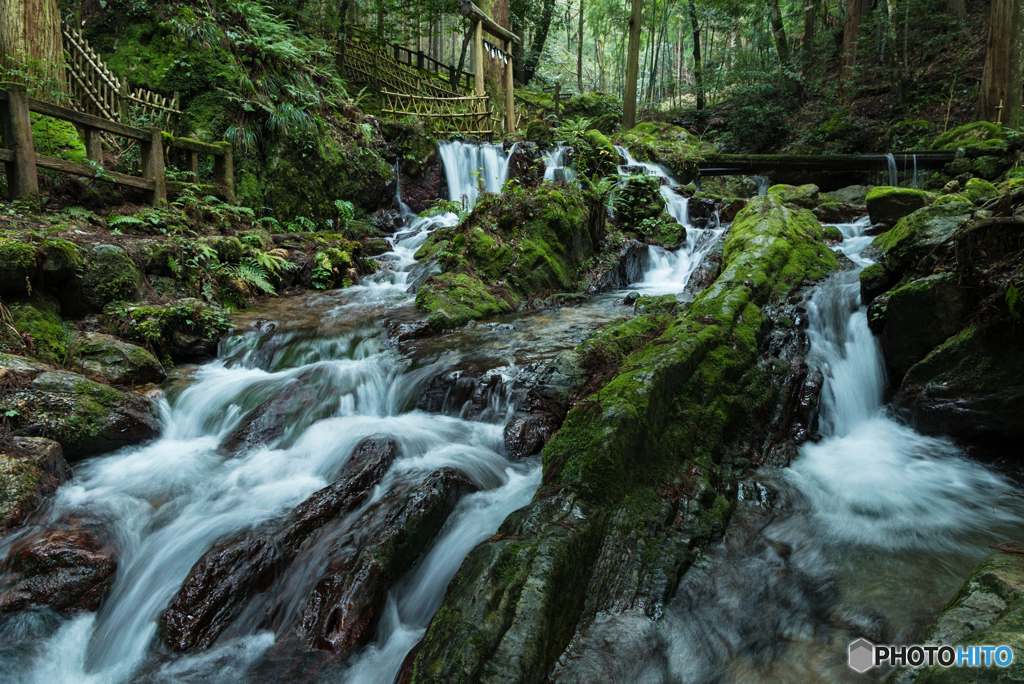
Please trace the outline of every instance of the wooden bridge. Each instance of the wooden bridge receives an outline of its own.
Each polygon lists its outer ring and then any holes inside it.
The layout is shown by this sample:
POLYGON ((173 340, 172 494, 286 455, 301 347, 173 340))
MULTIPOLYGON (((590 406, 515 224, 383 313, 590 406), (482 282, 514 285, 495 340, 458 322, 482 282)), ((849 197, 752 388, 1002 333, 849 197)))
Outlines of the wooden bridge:
MULTIPOLYGON (((699 163, 701 176, 758 175, 777 173, 838 173, 887 170, 890 156, 881 154, 847 155, 743 155, 713 154, 705 156, 699 163)), ((907 171, 916 167, 920 170, 939 169, 955 159, 955 151, 907 151, 891 153, 898 170, 907 171)))

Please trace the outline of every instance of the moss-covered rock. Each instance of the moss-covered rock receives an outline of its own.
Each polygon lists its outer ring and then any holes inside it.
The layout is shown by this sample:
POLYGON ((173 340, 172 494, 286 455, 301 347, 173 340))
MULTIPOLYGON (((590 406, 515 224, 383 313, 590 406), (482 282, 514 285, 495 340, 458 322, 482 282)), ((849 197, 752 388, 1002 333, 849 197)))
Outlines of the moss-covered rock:
POLYGON ((665 209, 666 203, 661 193, 660 178, 647 174, 639 174, 627 177, 615 193, 614 206, 615 210, 622 222, 623 229, 630 231, 637 232, 641 223, 645 220, 659 217, 665 209))
POLYGON ((901 219, 893 229, 876 237, 871 244, 884 252, 889 270, 895 274, 900 275, 915 267, 918 262, 952 237, 954 233, 973 216, 974 206, 965 201, 954 203, 928 207, 919 210, 901 219))
POLYGON ((971 172, 980 178, 990 181, 996 181, 1013 163, 1011 155, 1007 154, 997 155, 987 155, 975 158, 971 162, 971 172))
POLYGON ((1000 129, 997 125, 984 121, 979 121, 958 127, 939 136, 932 144, 932 150, 955 150, 960 147, 984 145, 990 141, 1000 138, 1000 129))
POLYGON ((44 498, 54 493, 59 485, 66 481, 70 475, 70 470, 64 459, 60 444, 52 440, 39 437, 15 437, 0 441, 0 540, 10 528, 23 522, 40 504, 44 498))
POLYGON ((116 307, 109 308, 100 318, 102 324, 107 331, 116 336, 156 350, 161 359, 186 360, 215 356, 220 335, 231 328, 223 310, 196 299, 186 298, 165 304, 116 307))
POLYGON ((1000 193, 993 184, 981 178, 971 178, 967 182, 963 195, 974 204, 981 204, 986 200, 992 199, 998 197, 1000 193))
POLYGON ((768 190, 768 194, 775 195, 779 197, 783 202, 808 209, 814 209, 819 203, 819 190, 818 186, 812 184, 808 184, 801 186, 796 186, 781 184, 771 186, 768 190))
POLYGON ((679 309, 680 303, 675 295, 663 295, 661 296, 641 296, 634 304, 634 312, 638 314, 673 313, 679 309))
POLYGON ((529 122, 527 126, 525 136, 526 140, 535 143, 540 149, 548 149, 554 146, 555 141, 553 132, 551 126, 547 121, 540 119, 534 119, 529 122))
MULTIPOLYGON (((510 682, 540 681, 577 630, 581 613, 625 593, 635 598, 638 584, 674 587, 691 557, 691 545, 705 544, 721 532, 730 512, 728 476, 718 464, 724 444, 763 419, 756 418, 780 401, 779 365, 758 362, 760 341, 771 325, 763 306, 786 297, 793 289, 838 267, 836 257, 821 240, 821 227, 808 211, 788 209, 777 197, 757 197, 737 216, 726 242, 722 276, 658 337, 622 358, 622 372, 570 411, 564 424, 543 450, 546 489, 533 503, 508 517, 495 538, 475 549, 462 564, 426 634, 409 673, 412 682, 500 680, 510 682), (673 508, 655 486, 693 468, 700 474, 686 484, 686 507, 673 508)), ((630 325, 655 326, 654 319, 646 319, 630 325)))
POLYGON ((513 311, 516 306, 503 297, 494 295, 485 283, 478 278, 464 274, 447 273, 428 278, 417 294, 416 307, 427 313, 431 327, 438 331, 459 327, 470 321, 480 320, 513 311))
POLYGON ((99 333, 86 333, 77 346, 74 361, 75 365, 81 368, 82 372, 91 376, 99 377, 115 385, 128 385, 162 381, 167 375, 158 360, 146 349, 129 343, 112 336, 99 333))
POLYGON ((51 296, 36 289, 31 297, 21 296, 10 301, 9 306, 15 329, 24 336, 28 336, 31 353, 38 358, 51 363, 61 364, 65 362, 68 351, 68 333, 61 318, 59 303, 51 296))
POLYGON ((29 282, 36 272, 37 259, 35 249, 30 245, 15 239, 5 238, 0 238, 0 295, 27 292, 29 282))
POLYGON ((29 383, 10 392, 3 398, 3 408, 16 414, 10 419, 15 434, 46 434, 60 442, 67 458, 77 458, 107 451, 153 438, 159 433, 159 425, 148 402, 138 394, 122 392, 90 380, 78 374, 64 371, 47 371, 40 374, 29 383))
POLYGON ((575 137, 571 142, 573 149, 573 162, 577 173, 585 174, 589 177, 597 176, 602 177, 616 175, 620 158, 609 139, 604 134, 592 128, 581 135, 575 137))
POLYGON ((827 242, 834 243, 842 242, 844 238, 842 231, 836 226, 828 225, 823 227, 823 237, 827 242))
POLYGON ((699 168, 698 164, 705 149, 698 140, 689 134, 684 128, 668 124, 644 122, 617 137, 617 141, 626 147, 635 158, 641 161, 657 163, 666 167, 680 183, 689 183, 699 175, 699 168))
POLYGON ((1015 656, 1024 650, 1024 557, 1018 554, 997 553, 988 557, 973 569, 940 614, 924 631, 917 643, 958 646, 987 645, 1007 645, 1013 650, 1015 658, 1009 667, 942 667, 938 664, 918 670, 900 669, 886 680, 888 684, 983 684, 1024 680, 1024 664, 1015 656))
POLYGON ((102 311, 106 305, 116 302, 133 302, 139 299, 142 282, 142 274, 130 256, 119 246, 108 244, 97 244, 85 251, 82 278, 73 282, 72 286, 61 288, 60 297, 63 314, 73 317, 80 317, 92 312, 102 311))
POLYGON ((990 324, 969 325, 934 348, 908 371, 893 402, 894 406, 909 412, 919 430, 934 434, 950 435, 976 443, 1013 444, 1024 438, 1024 385, 1020 380, 1024 375, 1024 355, 1007 327, 990 324))
POLYGON ((932 198, 926 192, 908 188, 902 188, 887 186, 875 186, 866 197, 866 205, 872 223, 893 226, 902 218, 930 204, 932 198))
POLYGON ((970 294, 959 286, 956 273, 939 273, 915 280, 891 292, 886 309, 886 322, 882 338, 882 346, 887 364, 895 378, 902 378, 912 365, 923 359, 932 349, 960 330, 969 312, 971 301, 970 294))
POLYGON ((76 163, 84 163, 88 161, 85 147, 74 125, 70 122, 34 113, 31 114, 33 143, 36 155, 44 155, 76 163))
POLYGON ((891 275, 886 269, 884 265, 876 263, 866 267, 861 271, 859 275, 861 298, 862 304, 868 305, 878 296, 889 289, 894 283, 891 275))

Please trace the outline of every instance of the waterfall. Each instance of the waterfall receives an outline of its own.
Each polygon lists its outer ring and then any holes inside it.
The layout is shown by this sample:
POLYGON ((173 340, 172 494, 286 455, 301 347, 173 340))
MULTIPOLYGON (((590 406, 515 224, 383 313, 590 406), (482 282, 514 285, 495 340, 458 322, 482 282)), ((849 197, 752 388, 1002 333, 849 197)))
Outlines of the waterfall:
POLYGON ((760 176, 755 178, 757 185, 758 196, 766 196, 771 183, 769 178, 760 176))
POLYGON ((571 181, 575 179, 575 173, 573 168, 565 166, 566 157, 571 148, 563 144, 559 143, 553 148, 542 153, 542 157, 546 166, 545 170, 544 181, 553 182, 558 180, 571 181))
POLYGON ((918 175, 918 170, 917 163, 916 154, 912 155, 913 159, 913 187, 916 189, 920 189, 920 183, 918 175))
POLYGON ((889 185, 895 187, 899 186, 898 177, 898 173, 895 159, 892 153, 887 153, 886 155, 889 178, 889 185))
POLYGON ((500 193, 507 177, 509 161, 515 149, 515 144, 506 153, 501 144, 473 144, 456 141, 441 141, 438 146, 448 185, 450 200, 464 202, 470 206, 474 204, 481 191, 500 193))
POLYGON ((634 288, 645 294, 660 295, 681 293, 692 275, 725 231, 718 225, 717 212, 714 217, 714 228, 697 229, 690 223, 688 208, 689 200, 677 191, 678 183, 662 165, 636 160, 625 147, 615 146, 624 162, 619 168, 620 182, 637 171, 658 177, 662 183, 660 191, 666 203, 666 211, 683 226, 686 233, 685 243, 675 250, 669 250, 656 246, 649 247, 648 264, 641 282, 633 284, 634 288))

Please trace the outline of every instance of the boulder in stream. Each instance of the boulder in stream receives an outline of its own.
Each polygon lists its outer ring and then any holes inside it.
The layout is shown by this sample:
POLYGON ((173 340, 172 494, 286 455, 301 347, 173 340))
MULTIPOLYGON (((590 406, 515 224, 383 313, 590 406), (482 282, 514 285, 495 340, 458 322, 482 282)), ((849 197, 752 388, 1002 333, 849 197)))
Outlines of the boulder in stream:
POLYGON ((76 354, 75 361, 85 374, 99 377, 114 385, 132 385, 163 381, 166 376, 163 365, 147 350, 109 335, 98 333, 85 333, 76 354))
POLYGON ((930 204, 933 197, 924 191, 912 189, 887 186, 876 186, 867 194, 865 202, 872 224, 880 223, 889 226, 893 226, 902 218, 930 204))
POLYGON ((40 504, 44 498, 53 494, 70 476, 70 469, 64 459, 60 444, 52 440, 38 437, 14 437, 0 440, 0 538, 13 527, 23 522, 40 504))

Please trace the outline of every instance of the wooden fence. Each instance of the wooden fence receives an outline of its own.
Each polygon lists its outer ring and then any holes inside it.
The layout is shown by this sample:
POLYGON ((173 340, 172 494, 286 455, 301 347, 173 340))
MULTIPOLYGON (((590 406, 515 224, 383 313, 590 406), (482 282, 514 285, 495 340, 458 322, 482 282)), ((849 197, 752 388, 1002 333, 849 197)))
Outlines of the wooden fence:
POLYGON ((382 90, 385 101, 382 113, 389 114, 395 119, 413 115, 430 120, 438 131, 455 132, 477 136, 489 136, 493 133, 492 118, 488 106, 488 96, 432 97, 416 96, 382 90))
POLYGON ((230 201, 234 198, 232 146, 228 143, 212 145, 165 134, 160 127, 142 128, 126 125, 28 97, 25 85, 2 83, 0 87, 0 127, 2 131, 4 147, 0 149, 0 159, 5 165, 10 199, 38 195, 37 167, 115 183, 144 190, 149 203, 156 204, 166 201, 168 190, 181 189, 182 183, 168 183, 165 172, 165 148, 182 150, 186 157, 186 168, 198 177, 198 155, 205 154, 214 156, 215 185, 204 188, 209 194, 219 194, 230 201), (36 154, 32 137, 31 112, 71 122, 83 132, 87 157, 91 163, 78 163, 36 154), (141 177, 104 170, 102 164, 102 133, 136 140, 141 150, 141 177))
POLYGON ((342 64, 347 75, 352 79, 391 90, 419 96, 449 98, 460 97, 461 93, 431 76, 421 74, 416 68, 400 62, 393 58, 391 54, 370 43, 365 42, 357 38, 349 38, 346 42, 342 64))
POLYGON ((82 113, 125 124, 145 122, 150 125, 159 125, 168 130, 173 130, 176 118, 180 114, 178 93, 169 99, 155 92, 139 88, 131 89, 127 81, 114 75, 91 47, 78 30, 65 24, 62 29, 66 68, 72 101, 71 107, 82 113))

